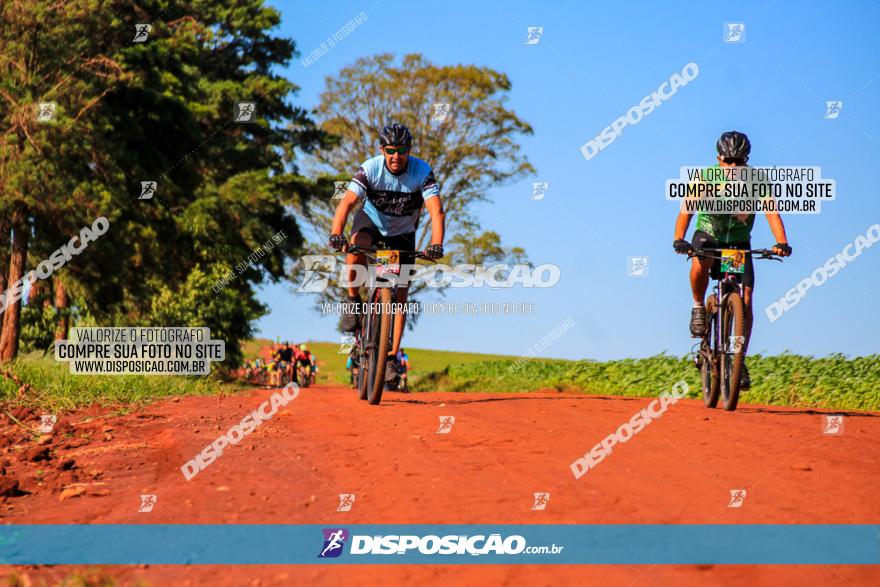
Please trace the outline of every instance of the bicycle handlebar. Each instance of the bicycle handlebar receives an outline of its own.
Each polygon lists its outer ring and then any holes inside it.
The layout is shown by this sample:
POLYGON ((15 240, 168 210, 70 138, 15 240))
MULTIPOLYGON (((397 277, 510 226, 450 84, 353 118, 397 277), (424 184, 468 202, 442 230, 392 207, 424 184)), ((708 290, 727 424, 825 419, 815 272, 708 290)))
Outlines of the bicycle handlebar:
MULTIPOLYGON (((782 262, 782 258, 771 250, 765 248, 763 249, 734 249, 736 250, 757 255, 759 255, 752 259, 767 259, 782 262)), ((720 254, 716 255, 707 254, 707 252, 715 252, 719 253, 724 250, 728 250, 730 249, 714 248, 708 248, 694 248, 687 254, 687 258, 700 257, 704 258, 717 259, 721 258, 720 254)))
MULTIPOLYGON (((341 252, 357 254, 359 252, 367 253, 370 257, 369 253, 374 253, 381 249, 377 247, 358 245, 352 245, 348 244, 341 252)), ((413 255, 417 258, 427 260, 432 262, 436 262, 436 260, 432 259, 424 254, 422 251, 394 249, 403 255, 413 255)))

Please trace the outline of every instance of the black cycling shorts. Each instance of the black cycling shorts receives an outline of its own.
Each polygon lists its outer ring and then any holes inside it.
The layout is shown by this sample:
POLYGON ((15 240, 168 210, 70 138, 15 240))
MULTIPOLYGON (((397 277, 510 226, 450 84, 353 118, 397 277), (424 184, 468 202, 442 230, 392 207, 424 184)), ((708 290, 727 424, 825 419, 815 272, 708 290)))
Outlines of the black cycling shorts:
MULTIPOLYGON (((415 231, 399 235, 389 236, 383 236, 373 222, 361 208, 355 214, 352 227, 352 236, 358 233, 364 233, 370 236, 372 246, 383 247, 396 250, 414 251, 416 247, 415 238, 415 231)), ((415 264, 415 254, 401 254, 401 264, 415 264)))
MULTIPOLYGON (((716 239, 704 231, 696 230, 693 236, 691 244, 695 249, 712 248, 751 249, 750 241, 746 241, 735 243, 721 243, 716 239)), ((751 252, 746 257, 744 272, 741 277, 741 282, 744 287, 754 288, 755 278, 753 261, 751 252)), ((720 278, 720 259, 716 259, 713 264, 710 270, 710 276, 714 279, 720 278)))

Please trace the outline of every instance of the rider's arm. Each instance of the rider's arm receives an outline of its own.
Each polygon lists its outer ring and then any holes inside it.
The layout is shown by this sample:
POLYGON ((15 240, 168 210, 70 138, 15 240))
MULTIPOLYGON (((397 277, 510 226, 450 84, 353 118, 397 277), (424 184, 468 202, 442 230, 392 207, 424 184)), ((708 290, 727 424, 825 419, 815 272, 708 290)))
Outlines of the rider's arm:
POLYGON ((781 216, 776 212, 766 212, 765 214, 772 233, 777 243, 786 244, 788 243, 784 225, 781 216))
POLYGON ((358 195, 354 192, 348 189, 336 209, 333 220, 331 230, 331 234, 342 234, 347 220, 350 213, 358 201, 358 195))
POLYGON ((680 212, 676 219, 675 225, 674 240, 684 240, 693 214, 684 212, 680 212))
POLYGON ((445 223, 445 213, 443 209, 442 202, 439 196, 434 196, 425 200, 425 206, 431 218, 431 244, 435 244, 442 245, 444 241, 445 223))

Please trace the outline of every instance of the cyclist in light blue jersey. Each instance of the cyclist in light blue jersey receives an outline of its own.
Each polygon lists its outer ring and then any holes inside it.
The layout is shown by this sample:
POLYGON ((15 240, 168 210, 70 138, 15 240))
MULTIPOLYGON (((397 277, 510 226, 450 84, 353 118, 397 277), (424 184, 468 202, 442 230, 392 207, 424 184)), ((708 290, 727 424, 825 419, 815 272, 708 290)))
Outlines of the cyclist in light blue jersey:
MULTIPOLYGON (((443 245, 445 215, 439 193, 439 188, 430 165, 422 160, 410 155, 413 139, 406 126, 395 123, 383 128, 379 136, 382 153, 363 162, 353 177, 335 212, 329 242, 331 248, 341 251, 348 241, 342 233, 349 215, 358 203, 363 203, 355 214, 352 227, 351 245, 371 246, 382 240, 387 248, 412 251, 416 249, 416 231, 423 205, 427 210, 431 220, 431 243, 423 253, 431 259, 438 259, 444 256, 443 245)), ((396 355, 399 349, 405 320, 405 313, 396 314, 392 349, 389 354, 396 355)), ((365 255, 348 254, 347 259, 349 283, 356 277, 355 265, 366 266, 365 255)), ((351 332, 357 329, 357 312, 345 312, 340 325, 341 330, 351 332)), ((358 308, 361 301, 358 287, 349 287, 347 308, 358 308)), ((406 303, 408 288, 398 287, 396 302, 406 303)), ((414 255, 403 255, 400 260, 401 265, 414 264, 414 255)))

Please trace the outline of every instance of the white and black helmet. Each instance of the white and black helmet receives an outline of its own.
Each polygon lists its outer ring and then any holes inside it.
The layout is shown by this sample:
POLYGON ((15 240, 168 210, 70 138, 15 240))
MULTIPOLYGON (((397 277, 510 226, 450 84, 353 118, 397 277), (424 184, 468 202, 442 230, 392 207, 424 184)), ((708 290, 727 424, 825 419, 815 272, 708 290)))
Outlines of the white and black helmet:
POLYGON ((747 135, 738 131, 729 131, 722 134, 718 140, 716 146, 719 156, 724 158, 741 159, 743 160, 748 159, 751 149, 751 145, 747 135))
POLYGON ((393 123, 384 127, 379 135, 381 147, 390 146, 411 146, 413 141, 412 135, 407 127, 398 123, 393 123))

